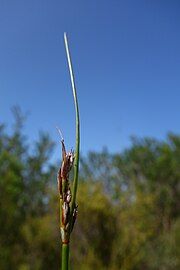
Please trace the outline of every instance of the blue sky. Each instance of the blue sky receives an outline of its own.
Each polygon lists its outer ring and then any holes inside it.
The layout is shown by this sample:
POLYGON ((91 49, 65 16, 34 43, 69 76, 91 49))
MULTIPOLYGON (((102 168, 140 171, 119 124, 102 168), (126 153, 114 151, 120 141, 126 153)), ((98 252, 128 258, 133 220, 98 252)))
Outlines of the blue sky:
MULTIPOLYGON (((152 0, 93 0, 89 1, 79 0, 74 1, 48 0, 33 0, 29 1, 19 0, 0 0, 0 122, 6 122, 9 128, 13 121, 11 106, 18 104, 24 112, 30 112, 24 131, 32 142, 38 138, 39 130, 48 131, 55 141, 59 140, 55 125, 61 127, 69 149, 74 145, 75 125, 74 120, 74 109, 63 39, 63 34, 66 30, 68 35, 73 62, 79 99, 81 119, 81 149, 84 154, 89 150, 101 150, 104 145, 112 152, 121 151, 130 144, 130 135, 142 136, 152 136, 159 139, 164 139, 168 131, 179 133, 180 129, 180 14, 180 1, 152 0)), ((59 153, 58 147, 55 153, 55 158, 59 153)))

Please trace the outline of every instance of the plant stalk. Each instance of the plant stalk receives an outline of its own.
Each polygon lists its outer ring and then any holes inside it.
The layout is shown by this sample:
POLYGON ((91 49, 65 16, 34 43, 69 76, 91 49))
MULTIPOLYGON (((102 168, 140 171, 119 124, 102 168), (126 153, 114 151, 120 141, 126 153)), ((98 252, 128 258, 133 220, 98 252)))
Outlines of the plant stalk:
MULTIPOLYGON (((77 94, 76 90, 73 70, 71 60, 66 33, 64 33, 64 39, 67 58, 70 76, 73 95, 75 108, 76 122, 76 144, 75 148, 74 171, 74 177, 72 193, 72 200, 68 202, 66 197, 64 197, 64 195, 60 199, 60 219, 61 217, 60 225, 61 229, 62 245, 62 266, 61 270, 68 270, 69 262, 69 247, 70 235, 72 231, 74 223, 76 218, 77 212, 76 198, 78 183, 79 163, 79 159, 80 137, 80 127, 79 112, 77 94), (68 214, 67 207, 69 207, 69 214, 70 212, 69 219, 68 214), (67 221, 66 218, 68 218, 68 219, 67 221), (65 200, 63 199, 66 198, 65 200)), ((64 183, 63 180, 60 175, 59 183, 61 184, 64 183)), ((66 173, 64 166, 60 172, 60 174, 64 172, 66 173)), ((62 184, 63 195, 64 193, 64 189, 62 184)), ((63 162, 67 162, 66 158, 63 162)), ((63 140, 62 143, 63 145, 63 140)))
POLYGON ((76 119, 76 143, 75 152, 74 171, 74 176, 73 187, 72 196, 71 215, 71 220, 72 218, 73 212, 76 205, 76 198, 78 183, 79 165, 79 157, 80 139, 80 123, 79 110, 78 103, 77 94, 74 76, 74 72, 73 71, 71 58, 69 49, 67 37, 66 33, 64 33, 64 38, 66 51, 69 69, 70 76, 71 80, 71 84, 73 93, 75 107, 76 119))
POLYGON ((67 243, 63 243, 62 246, 62 265, 61 270, 68 270, 69 260, 69 243, 65 244, 67 243))

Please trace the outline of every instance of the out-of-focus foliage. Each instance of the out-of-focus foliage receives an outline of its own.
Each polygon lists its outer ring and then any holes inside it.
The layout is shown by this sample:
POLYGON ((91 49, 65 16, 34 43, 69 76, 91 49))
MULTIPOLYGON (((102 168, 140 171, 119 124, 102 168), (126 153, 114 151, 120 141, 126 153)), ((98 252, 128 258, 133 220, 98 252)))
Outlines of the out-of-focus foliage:
MULTIPOLYGON (((131 147, 120 154, 111 154, 105 149, 100 153, 90 153, 81 160, 80 182, 78 192, 78 202, 79 206, 78 217, 72 237, 71 246, 71 270, 88 270, 92 269, 109 270, 176 270, 180 269, 180 218, 179 214, 180 204, 180 135, 169 134, 167 140, 162 142, 146 138, 142 140, 133 138, 131 147)), ((60 241, 58 207, 58 193, 56 187, 56 168, 49 164, 54 144, 47 134, 41 133, 38 141, 30 148, 23 133, 23 118, 17 108, 14 112, 16 121, 11 133, 7 133, 5 125, 0 125, 0 270, 31 270, 59 269, 60 261, 60 241)))

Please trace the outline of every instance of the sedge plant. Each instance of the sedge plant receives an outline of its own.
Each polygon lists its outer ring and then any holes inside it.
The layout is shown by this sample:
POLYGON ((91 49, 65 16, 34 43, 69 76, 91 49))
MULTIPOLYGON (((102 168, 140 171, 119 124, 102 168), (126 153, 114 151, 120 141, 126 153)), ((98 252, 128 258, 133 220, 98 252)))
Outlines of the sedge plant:
POLYGON ((66 150, 64 140, 62 134, 60 130, 59 131, 61 137, 62 151, 62 163, 60 168, 58 172, 57 180, 58 184, 60 211, 60 228, 62 244, 61 265, 61 270, 68 270, 69 264, 69 249, 70 237, 73 229, 77 214, 77 208, 76 197, 78 185, 79 160, 80 136, 80 123, 79 116, 78 101, 72 64, 69 48, 68 41, 66 33, 64 33, 64 39, 66 52, 69 71, 74 101, 76 118, 76 139, 75 152, 71 151, 66 153, 66 150), (70 184, 69 177, 70 171, 74 166, 74 174, 73 185, 70 184))

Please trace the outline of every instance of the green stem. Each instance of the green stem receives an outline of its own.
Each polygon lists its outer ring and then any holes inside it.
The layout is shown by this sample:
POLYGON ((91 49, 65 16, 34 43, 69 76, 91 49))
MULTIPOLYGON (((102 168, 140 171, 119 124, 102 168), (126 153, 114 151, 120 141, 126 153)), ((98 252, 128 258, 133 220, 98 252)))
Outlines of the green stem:
MULTIPOLYGON (((74 177, 72 194, 72 198, 70 212, 70 222, 68 232, 68 242, 70 239, 70 234, 72 230, 73 218, 73 213, 76 206, 76 198, 78 183, 79 163, 79 158, 80 138, 80 127, 79 112, 77 95, 75 83, 73 70, 71 60, 66 33, 64 33, 64 39, 67 57, 68 64, 71 82, 72 89, 74 100, 76 119, 76 142, 75 151, 74 170, 74 177)), ((62 270, 66 270, 68 269, 69 259, 69 244, 64 244, 63 242, 62 247, 62 270)))
POLYGON ((76 143, 75 152, 74 171, 74 179, 73 184, 72 199, 71 216, 72 216, 75 206, 76 202, 76 198, 78 183, 79 165, 79 157, 80 139, 80 127, 79 112, 77 95, 75 83, 74 75, 73 71, 71 58, 69 50, 68 42, 67 37, 65 32, 64 34, 65 46, 66 50, 68 63, 70 76, 71 80, 71 84, 73 93, 75 107, 76 119, 76 143))
POLYGON ((67 244, 63 243, 62 246, 62 266, 61 270, 68 270, 69 260, 69 243, 67 244))

